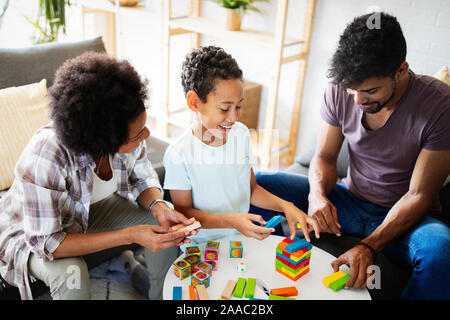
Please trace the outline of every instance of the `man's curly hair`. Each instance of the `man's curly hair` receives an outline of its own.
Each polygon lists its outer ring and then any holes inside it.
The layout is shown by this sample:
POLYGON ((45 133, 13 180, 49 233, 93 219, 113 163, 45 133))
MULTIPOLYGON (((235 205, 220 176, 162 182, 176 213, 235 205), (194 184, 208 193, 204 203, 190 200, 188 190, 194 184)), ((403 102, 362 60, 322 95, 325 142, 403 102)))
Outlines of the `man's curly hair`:
POLYGON ((129 123, 135 120, 146 108, 144 103, 148 96, 146 81, 142 80, 130 63, 124 60, 119 61, 103 53, 87 52, 75 58, 66 60, 56 72, 54 83, 49 89, 51 115, 58 138, 76 154, 89 154, 96 159, 103 154, 114 154, 128 139, 129 123))
POLYGON ((185 61, 183 62, 181 75, 182 85, 184 89, 185 95, 191 90, 195 91, 203 103, 206 102, 208 94, 214 89, 216 79, 221 79, 225 80, 234 79, 242 79, 243 74, 236 61, 231 55, 226 53, 222 48, 214 46, 205 46, 194 49, 186 55, 185 61))
POLYGON ((332 58, 328 74, 333 83, 340 84, 345 88, 355 84, 360 84, 365 80, 372 77, 393 77, 402 62, 405 61, 407 49, 405 39, 401 27, 396 18, 388 14, 381 12, 376 12, 357 17, 346 28, 340 38, 337 49, 332 58), (376 22, 379 17, 378 26, 376 22))

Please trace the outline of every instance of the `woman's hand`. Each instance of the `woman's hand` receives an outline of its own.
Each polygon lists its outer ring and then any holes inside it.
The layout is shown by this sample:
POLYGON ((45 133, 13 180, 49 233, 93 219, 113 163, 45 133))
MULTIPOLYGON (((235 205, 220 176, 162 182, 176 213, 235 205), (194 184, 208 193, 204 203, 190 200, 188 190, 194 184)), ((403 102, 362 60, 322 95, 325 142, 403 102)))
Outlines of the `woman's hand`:
POLYGON ((190 239, 185 238, 190 235, 190 231, 180 231, 170 232, 170 228, 161 226, 153 225, 137 225, 126 228, 128 232, 130 241, 132 243, 136 243, 147 248, 153 252, 157 252, 174 246, 178 246, 186 243, 190 243, 190 239))
POLYGON ((254 238, 258 240, 262 240, 268 237, 270 233, 276 230, 273 228, 265 228, 254 224, 255 221, 261 225, 266 224, 263 218, 259 215, 247 213, 233 213, 228 215, 230 220, 230 224, 237 230, 243 234, 244 236, 254 238))
POLYGON ((341 226, 338 222, 337 212, 336 208, 333 204, 327 197, 320 194, 314 193, 310 193, 308 198, 309 204, 308 212, 309 216, 314 218, 318 223, 322 232, 333 233, 340 237, 341 234, 340 230, 341 226))
POLYGON ((287 220, 289 227, 291 238, 292 240, 295 236, 297 223, 300 223, 301 228, 303 229, 303 233, 307 241, 310 242, 310 237, 308 233, 314 229, 316 238, 320 238, 320 228, 318 222, 314 218, 310 217, 305 213, 298 208, 293 204, 287 201, 283 206, 283 210, 287 220))
MULTIPOLYGON (((187 226, 193 223, 192 220, 187 219, 183 214, 178 211, 174 209, 169 208, 164 202, 158 202, 152 209, 152 214, 158 222, 162 227, 166 227, 168 228, 176 224, 182 223, 187 226)), ((190 232, 189 236, 195 235, 198 233, 198 229, 197 229, 190 232)))

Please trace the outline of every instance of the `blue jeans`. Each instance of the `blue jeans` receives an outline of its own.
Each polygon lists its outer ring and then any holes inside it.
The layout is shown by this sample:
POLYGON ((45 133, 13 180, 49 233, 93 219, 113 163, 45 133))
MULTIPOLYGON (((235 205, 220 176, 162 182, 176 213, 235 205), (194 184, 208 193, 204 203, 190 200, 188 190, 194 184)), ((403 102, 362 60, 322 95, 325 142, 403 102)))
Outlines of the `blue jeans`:
MULTIPOLYGON (((450 299, 450 230, 445 224, 438 220, 430 217, 426 217, 402 236, 384 248, 383 254, 396 263, 412 267, 412 274, 409 282, 402 294, 402 299, 450 299)), ((390 209, 360 199, 353 195, 343 183, 337 183, 328 197, 336 207, 342 234, 348 234, 364 238, 369 236, 383 221, 390 209)), ((257 172, 256 177, 258 184, 270 192, 288 201, 292 202, 304 212, 308 211, 309 182, 307 176, 285 172, 257 172)), ((252 206, 250 212, 262 215, 266 221, 276 213, 252 206)), ((281 229, 277 228, 276 233, 280 234, 281 229)))

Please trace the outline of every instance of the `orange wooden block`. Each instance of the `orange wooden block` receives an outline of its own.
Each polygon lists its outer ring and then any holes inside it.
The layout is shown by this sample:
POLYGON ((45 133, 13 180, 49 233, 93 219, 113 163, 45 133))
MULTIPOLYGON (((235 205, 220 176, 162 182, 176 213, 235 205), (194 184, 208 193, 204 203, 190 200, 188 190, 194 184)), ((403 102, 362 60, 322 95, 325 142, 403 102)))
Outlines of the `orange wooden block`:
POLYGON ((303 276, 308 273, 309 273, 310 269, 311 268, 307 268, 307 269, 295 277, 295 278, 285 273, 278 269, 276 269, 274 270, 282 274, 288 278, 294 281, 296 281, 303 276))
POLYGON ((196 298, 195 287, 191 285, 189 285, 189 299, 192 300, 196 300, 196 298))
POLYGON ((292 286, 293 287, 287 287, 272 289, 270 292, 270 294, 274 295, 287 297, 294 296, 298 295, 298 291, 296 287, 292 286))

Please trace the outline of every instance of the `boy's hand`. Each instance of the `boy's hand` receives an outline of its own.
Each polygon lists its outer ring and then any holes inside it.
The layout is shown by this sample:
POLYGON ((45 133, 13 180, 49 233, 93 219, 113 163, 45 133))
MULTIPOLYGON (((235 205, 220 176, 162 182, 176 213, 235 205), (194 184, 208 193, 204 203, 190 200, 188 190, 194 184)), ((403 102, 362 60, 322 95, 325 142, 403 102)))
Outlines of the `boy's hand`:
POLYGON ((301 228, 303 229, 303 233, 307 241, 310 242, 310 237, 308 233, 314 229, 316 238, 320 238, 320 228, 318 222, 314 218, 310 217, 295 206, 291 203, 287 203, 287 204, 283 206, 284 213, 288 222, 289 227, 290 231, 291 239, 295 238, 297 222, 300 223, 301 228))
POLYGON ((273 228, 265 228, 257 225, 253 223, 256 222, 262 225, 266 223, 263 218, 259 215, 247 213, 235 213, 230 215, 230 220, 233 227, 244 235, 244 236, 254 238, 258 240, 262 240, 268 237, 270 233, 276 230, 273 228), (269 233, 266 231, 270 231, 269 233))

